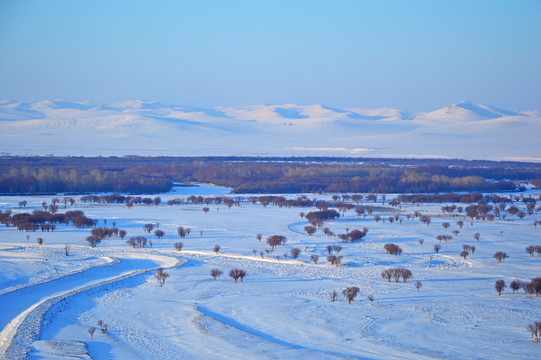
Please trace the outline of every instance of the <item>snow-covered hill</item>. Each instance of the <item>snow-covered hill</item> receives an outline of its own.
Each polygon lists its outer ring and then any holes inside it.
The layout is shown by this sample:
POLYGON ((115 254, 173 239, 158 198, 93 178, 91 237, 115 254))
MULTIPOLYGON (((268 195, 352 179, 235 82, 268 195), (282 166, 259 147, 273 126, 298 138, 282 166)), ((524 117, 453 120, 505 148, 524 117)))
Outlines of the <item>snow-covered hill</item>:
POLYGON ((255 105, 207 108, 171 105, 154 102, 137 100, 113 104, 101 104, 55 100, 34 102, 20 102, 0 101, 0 151, 15 154, 96 155, 242 155, 332 155, 336 156, 359 155, 389 157, 435 157, 540 160, 541 146, 537 140, 541 130, 541 115, 534 111, 526 112, 510 111, 484 105, 463 102, 433 111, 416 114, 393 108, 369 109, 357 108, 341 109, 318 105, 255 105))

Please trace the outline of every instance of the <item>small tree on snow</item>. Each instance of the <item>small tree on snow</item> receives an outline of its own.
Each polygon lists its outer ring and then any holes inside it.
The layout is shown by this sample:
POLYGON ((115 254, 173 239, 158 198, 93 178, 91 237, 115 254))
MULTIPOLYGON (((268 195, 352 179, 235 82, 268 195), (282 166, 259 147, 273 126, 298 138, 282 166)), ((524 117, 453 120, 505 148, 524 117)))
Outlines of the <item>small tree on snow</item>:
POLYGON ((497 251, 493 256, 497 261, 499 263, 503 263, 505 259, 509 257, 506 252, 497 251))
POLYGON ((232 277, 234 280, 235 283, 239 279, 241 280, 241 283, 243 279, 246 274, 247 273, 243 270, 236 268, 231 270, 230 269, 229 276, 232 277))
POLYGON ((301 251, 299 248, 293 248, 290 250, 291 256, 292 254, 293 259, 298 259, 296 258, 300 255, 301 251))
POLYGON ((93 341, 93 338, 96 328, 94 327, 90 327, 88 330, 88 331, 91 336, 91 337, 93 341))
POLYGON ((214 251, 217 255, 219 252, 221 247, 219 246, 221 245, 215 245, 214 247, 214 251))
POLYGON ((183 242, 176 242, 174 245, 176 250, 179 251, 181 251, 183 247, 183 242))
POLYGON ((358 287, 352 286, 354 287, 349 287, 343 290, 342 292, 344 295, 348 300, 349 304, 351 304, 351 303, 359 293, 360 292, 360 288, 358 287))
POLYGON ((523 282, 515 279, 510 284, 510 288, 512 289, 513 293, 514 294, 523 287, 523 282))
POLYGON ((506 287, 505 281, 501 279, 500 280, 496 280, 495 285, 495 289, 498 293, 498 295, 501 295, 502 290, 506 287))
POLYGON ((210 273, 213 279, 213 280, 217 280, 217 278, 221 276, 223 273, 224 272, 218 269, 211 269, 211 271, 210 273))
POLYGON ((367 298, 371 303, 372 306, 374 301, 374 296, 372 295, 368 295, 367 298))
POLYGON ((419 293, 420 289, 423 285, 420 281, 417 281, 415 284, 416 290, 417 288, 417 293, 419 293))
POLYGON ((154 276, 157 280, 159 285, 160 285, 160 289, 164 287, 163 286, 167 278, 170 276, 169 273, 165 272, 163 268, 160 267, 157 271, 154 276))
POLYGON ((330 295, 331 301, 331 302, 335 302, 336 298, 337 298, 338 294, 335 290, 333 290, 330 295))
POLYGON ((319 257, 318 255, 314 254, 312 256, 311 254, 310 260, 314 262, 314 264, 317 264, 319 257))

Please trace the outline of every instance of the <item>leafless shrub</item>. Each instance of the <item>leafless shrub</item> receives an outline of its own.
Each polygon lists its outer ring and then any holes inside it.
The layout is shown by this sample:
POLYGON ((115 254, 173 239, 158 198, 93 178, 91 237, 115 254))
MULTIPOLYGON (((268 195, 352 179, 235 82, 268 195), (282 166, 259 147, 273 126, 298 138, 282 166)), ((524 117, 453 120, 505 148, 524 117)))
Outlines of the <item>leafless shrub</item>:
POLYGON ((387 252, 388 253, 392 255, 397 255, 397 256, 401 255, 402 251, 403 251, 402 248, 401 248, 395 244, 390 243, 384 245, 384 248, 387 252))
POLYGON ((499 263, 503 263, 505 259, 509 257, 506 252, 497 251, 493 256, 497 261, 499 263))
POLYGON ((179 226, 177 229, 177 232, 179 236, 183 239, 187 236, 188 236, 191 231, 191 229, 189 228, 184 228, 183 226, 179 226))
POLYGON ((495 285, 494 285, 496 290, 498 293, 498 295, 501 295, 502 290, 506 287, 505 281, 500 279, 501 280, 496 280, 495 285))
POLYGON ((97 244, 101 242, 101 238, 100 240, 98 237, 91 235, 86 238, 87 243, 88 241, 89 243, 92 248, 96 247, 97 244))
POLYGON ((217 280, 218 276, 219 278, 223 273, 223 271, 214 268, 213 270, 212 268, 210 273, 213 279, 213 280, 217 280))
POLYGON ((420 244, 422 246, 424 242, 424 239, 419 239, 418 241, 420 244))
POLYGON ((434 250, 436 253, 440 253, 439 252, 441 249, 441 245, 436 244, 435 246, 434 244, 434 250))
POLYGON ((330 255, 332 250, 333 250, 333 246, 331 245, 327 245, 326 248, 328 252, 329 256, 330 255))
POLYGON ((154 276, 157 280, 159 285, 160 285, 160 289, 164 287, 163 286, 167 278, 170 276, 169 273, 165 272, 163 268, 160 267, 157 271, 154 276))
POLYGON ((64 246, 65 256, 69 256, 69 254, 70 246, 67 244, 64 246))
POLYGON ((214 251, 217 255, 219 252, 221 247, 219 246, 221 245, 215 245, 214 247, 214 251))
POLYGON ((299 248, 293 248, 290 250, 291 256, 292 254, 293 259, 298 259, 296 258, 300 255, 301 251, 299 248))
POLYGON ((287 239, 285 236, 279 235, 272 235, 267 238, 267 244, 272 247, 270 248, 273 250, 278 246, 286 243, 287 239))
POLYGON ((518 294, 518 289, 519 291, 522 287, 523 289, 524 284, 522 281, 515 279, 510 283, 510 287, 512 290, 514 295, 516 291, 518 294))
POLYGON ((176 242, 174 245, 174 246, 177 251, 181 251, 183 247, 184 243, 183 245, 183 242, 176 242))
POLYGON ((317 228, 311 225, 308 225, 304 227, 304 229, 309 236, 312 236, 317 230, 317 228))
POLYGON ((96 328, 94 327, 90 327, 88 330, 88 331, 91 336, 91 337, 93 341, 93 338, 96 328))
POLYGON ((464 258, 465 261, 466 259, 469 254, 470 253, 466 251, 462 251, 460 254, 460 256, 464 258))
POLYGON ((374 301, 374 296, 372 295, 368 295, 367 298, 371 303, 372 306, 374 301))
POLYGON ((335 302, 336 298, 337 298, 338 294, 335 290, 333 290, 330 295, 331 301, 331 302, 335 302))
POLYGON ((314 264, 318 264, 317 263, 319 259, 319 256, 315 254, 313 254, 312 256, 311 254, 310 260, 313 261, 314 264))
POLYGON ((541 337, 541 321, 535 321, 535 322, 528 325, 527 328, 529 332, 530 332, 532 337, 532 341, 539 342, 541 337))
POLYGON ((161 230, 159 230, 159 229, 155 231, 154 234, 158 239, 161 239, 165 234, 165 232, 161 230))
POLYGON ((348 299, 349 304, 351 304, 351 303, 359 293, 360 292, 360 288, 358 287, 352 286, 354 287, 349 287, 343 290, 342 292, 344 296, 348 299))
POLYGON ((529 245, 531 246, 527 246, 525 250, 530 256, 534 256, 533 255, 536 251, 536 246, 534 245, 529 245))
POLYGON ((398 282, 402 277, 403 282, 405 282, 413 277, 413 276, 412 272, 408 269, 402 268, 390 268, 392 269, 387 269, 383 271, 382 270, 381 276, 386 279, 390 282, 390 278, 394 278, 395 282, 398 282))
POLYGON ((336 265, 338 267, 340 266, 342 258, 342 256, 331 255, 327 257, 327 261, 329 261, 332 265, 336 265))
POLYGON ((149 235, 150 233, 154 228, 154 224, 150 223, 148 223, 143 226, 144 231, 148 233, 149 235))
POLYGON ((415 284, 416 290, 417 288, 417 293, 419 293, 420 289, 423 285, 420 281, 417 281, 415 284))
POLYGON ((338 255, 343 248, 341 245, 335 244, 337 245, 333 245, 333 251, 338 255))
POLYGON ((236 268, 231 270, 230 269, 229 276, 233 278, 236 283, 238 279, 240 279, 242 283, 242 281, 246 274, 246 271, 236 268))

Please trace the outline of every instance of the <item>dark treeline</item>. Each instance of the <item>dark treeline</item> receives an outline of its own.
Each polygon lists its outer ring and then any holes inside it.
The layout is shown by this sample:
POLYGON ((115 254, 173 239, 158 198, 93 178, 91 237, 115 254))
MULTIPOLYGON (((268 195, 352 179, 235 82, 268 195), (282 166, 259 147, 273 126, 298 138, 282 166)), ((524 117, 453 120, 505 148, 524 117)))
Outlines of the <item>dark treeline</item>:
POLYGON ((526 180, 539 185, 541 177, 541 164, 527 163, 451 160, 332 158, 297 158, 191 157, 128 157, 0 157, 0 193, 6 194, 59 193, 84 193, 109 192, 139 194, 164 192, 170 190, 174 182, 195 182, 210 183, 233 188, 235 193, 310 193, 333 192, 387 193, 489 192, 516 190, 515 183, 507 180, 526 180))

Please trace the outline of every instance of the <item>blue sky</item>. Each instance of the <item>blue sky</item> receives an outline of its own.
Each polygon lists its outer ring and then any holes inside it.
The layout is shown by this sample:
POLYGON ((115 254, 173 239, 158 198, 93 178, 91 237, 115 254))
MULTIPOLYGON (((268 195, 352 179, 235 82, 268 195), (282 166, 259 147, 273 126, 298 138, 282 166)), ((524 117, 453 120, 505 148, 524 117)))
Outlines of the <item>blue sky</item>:
POLYGON ((0 0, 0 99, 37 100, 57 98, 108 103, 133 99, 147 99, 168 103, 210 107, 245 104, 277 103, 318 104, 340 107, 396 107, 411 111, 427 111, 463 100, 468 100, 514 110, 541 109, 541 0, 442 1, 195 1, 36 1, 0 0))

